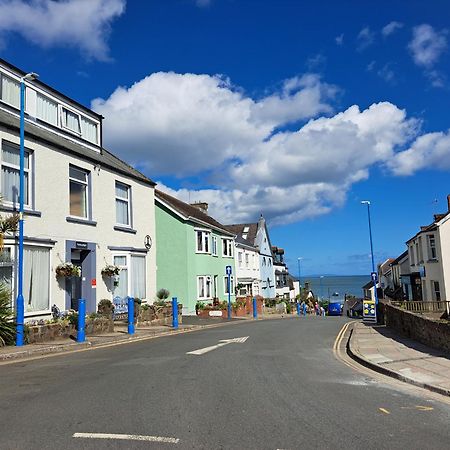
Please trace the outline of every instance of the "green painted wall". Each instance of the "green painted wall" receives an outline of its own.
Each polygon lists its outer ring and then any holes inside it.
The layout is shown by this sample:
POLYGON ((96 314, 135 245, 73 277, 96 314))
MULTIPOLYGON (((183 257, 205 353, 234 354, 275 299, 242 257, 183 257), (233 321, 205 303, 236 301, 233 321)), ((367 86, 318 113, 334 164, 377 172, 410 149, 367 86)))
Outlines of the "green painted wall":
MULTIPOLYGON (((156 216, 157 278, 157 289, 165 288, 169 290, 172 296, 177 296, 179 301, 184 307, 183 314, 195 314, 195 305, 198 301, 197 282, 197 276, 211 276, 212 284, 214 284, 214 276, 217 276, 217 297, 221 300, 227 300, 229 296, 225 295, 225 284, 224 277, 227 264, 232 266, 233 274, 235 273, 234 258, 222 257, 222 237, 229 237, 211 229, 211 238, 217 235, 218 245, 218 257, 210 254, 196 254, 196 229, 206 229, 208 228, 190 222, 186 222, 156 201, 156 216)), ((230 298, 234 302, 234 294, 230 298)), ((212 286, 212 294, 214 294, 212 286)))

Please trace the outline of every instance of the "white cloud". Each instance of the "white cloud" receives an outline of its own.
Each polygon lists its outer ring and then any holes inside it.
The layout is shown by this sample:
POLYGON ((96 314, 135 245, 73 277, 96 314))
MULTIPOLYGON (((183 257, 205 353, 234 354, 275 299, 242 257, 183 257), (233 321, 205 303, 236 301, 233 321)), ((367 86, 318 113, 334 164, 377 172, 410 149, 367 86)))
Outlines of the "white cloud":
POLYGON ((49 0, 0 0, 0 37, 5 39, 8 33, 13 32, 21 35, 29 41, 44 48, 55 47, 72 47, 80 49, 83 54, 90 58, 109 60, 109 49, 107 43, 112 21, 124 13, 125 7, 125 0, 63 0, 59 1, 49 0))
POLYGON ((377 75, 381 78, 388 83, 393 84, 395 84, 396 80, 396 77, 395 72, 391 63, 386 63, 381 69, 377 71, 377 75))
POLYGON ((422 169, 429 168, 444 170, 450 169, 450 129, 446 133, 442 132, 437 132, 425 134, 417 138, 408 149, 398 153, 395 156, 388 164, 393 173, 397 175, 411 175, 422 169))
POLYGON ((344 35, 343 33, 335 37, 335 41, 338 46, 342 46, 344 42, 344 35))
POLYGON ((366 28, 362 28, 357 37, 357 49, 358 51, 362 51, 374 43, 375 37, 375 33, 368 27, 364 27, 366 28))
POLYGON ((423 24, 413 28, 413 37, 408 47, 412 54, 414 62, 418 65, 423 67, 429 69, 437 62, 442 54, 447 48, 446 30, 440 31, 436 31, 433 27, 428 24, 423 24))
POLYGON ((394 33, 398 30, 404 27, 403 23, 396 21, 392 21, 383 27, 381 32, 383 36, 383 37, 387 37, 394 33))
POLYGON ((279 91, 256 100, 221 76, 167 73, 154 73, 128 88, 120 87, 107 100, 97 99, 92 102, 93 109, 105 116, 104 135, 106 145, 131 163, 145 169, 149 176, 157 180, 160 175, 195 176, 200 189, 171 191, 169 187, 159 186, 186 201, 205 201, 210 203, 210 213, 225 223, 255 220, 261 212, 274 224, 287 223, 327 213, 344 204, 347 193, 355 183, 367 179, 373 166, 383 166, 396 173, 401 149, 409 147, 419 133, 419 121, 408 118, 405 111, 388 102, 381 102, 361 110, 356 104, 333 116, 332 101, 338 89, 321 81, 317 75, 308 74, 285 80, 279 91), (287 122, 299 125, 286 127, 287 122))

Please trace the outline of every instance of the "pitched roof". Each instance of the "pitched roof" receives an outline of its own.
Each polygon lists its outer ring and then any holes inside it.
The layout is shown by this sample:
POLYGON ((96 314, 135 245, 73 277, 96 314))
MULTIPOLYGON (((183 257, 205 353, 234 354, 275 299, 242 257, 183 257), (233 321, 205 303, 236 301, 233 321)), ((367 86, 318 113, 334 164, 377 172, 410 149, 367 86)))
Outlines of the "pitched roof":
MULTIPOLYGON (((58 134, 50 132, 27 121, 25 123, 25 135, 61 151, 66 152, 99 165, 100 167, 104 167, 152 186, 157 185, 153 181, 120 159, 104 148, 96 151, 75 142, 58 134)), ((20 129, 18 117, 0 109, 0 125, 18 133, 20 129)))
POLYGON ((155 200, 159 200, 173 209, 185 218, 188 219, 206 224, 220 230, 229 235, 232 235, 232 233, 226 229, 226 227, 216 220, 196 207, 188 204, 166 193, 159 190, 155 189, 155 200))
POLYGON ((244 224, 237 224, 227 225, 223 226, 230 232, 236 236, 236 242, 252 247, 255 247, 255 241, 257 233, 258 227, 258 223, 248 223, 244 224), (248 228, 248 231, 244 233, 244 229, 248 228), (247 236, 244 238, 245 234, 247 236))
POLYGON ((392 265, 390 266, 396 265, 404 258, 408 255, 408 250, 406 250, 389 264, 392 265))

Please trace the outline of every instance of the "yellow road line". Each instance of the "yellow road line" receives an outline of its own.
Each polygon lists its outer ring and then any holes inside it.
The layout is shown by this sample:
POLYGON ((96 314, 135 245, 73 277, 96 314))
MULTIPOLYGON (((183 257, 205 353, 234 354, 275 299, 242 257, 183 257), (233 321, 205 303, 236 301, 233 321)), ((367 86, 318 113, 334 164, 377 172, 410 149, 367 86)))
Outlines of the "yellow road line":
POLYGON ((384 413, 388 415, 390 414, 390 413, 387 409, 383 408, 380 407, 379 410, 384 413))
POLYGON ((351 322, 347 322, 347 323, 343 325, 336 338, 333 346, 333 350, 336 351, 339 347, 343 337, 347 329, 351 322))

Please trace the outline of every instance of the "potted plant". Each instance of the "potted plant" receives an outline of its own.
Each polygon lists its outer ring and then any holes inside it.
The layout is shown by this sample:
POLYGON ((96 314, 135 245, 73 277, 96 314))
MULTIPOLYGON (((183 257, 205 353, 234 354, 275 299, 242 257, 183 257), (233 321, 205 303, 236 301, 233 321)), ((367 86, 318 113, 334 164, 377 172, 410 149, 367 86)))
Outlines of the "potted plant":
POLYGON ((77 266, 76 266, 69 262, 65 262, 58 265, 55 270, 57 278, 58 277, 80 277, 81 275, 81 269, 77 266))
POLYGON ((101 275, 105 277, 110 277, 117 276, 120 274, 120 270, 121 270, 118 266, 112 265, 106 265, 101 271, 101 275))

